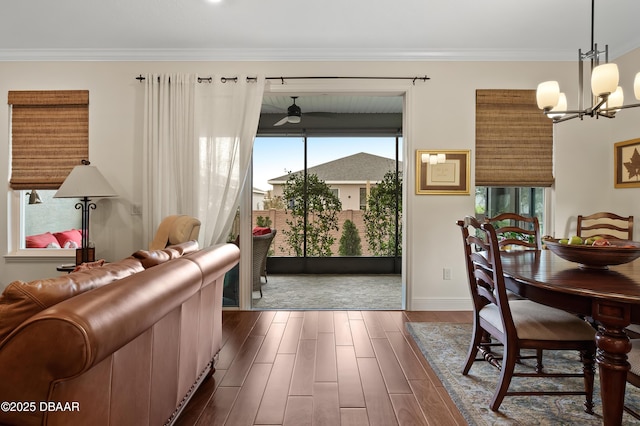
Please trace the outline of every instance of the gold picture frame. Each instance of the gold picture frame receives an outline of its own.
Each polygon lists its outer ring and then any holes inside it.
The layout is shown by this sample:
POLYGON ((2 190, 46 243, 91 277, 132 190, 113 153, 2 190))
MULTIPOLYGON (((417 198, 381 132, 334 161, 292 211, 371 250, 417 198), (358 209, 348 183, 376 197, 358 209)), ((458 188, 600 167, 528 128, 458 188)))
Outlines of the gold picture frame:
POLYGON ((619 142, 614 144, 614 188, 633 188, 640 187, 640 138, 619 142))
POLYGON ((468 195, 470 184, 470 150, 416 150, 416 194, 447 195, 468 195))

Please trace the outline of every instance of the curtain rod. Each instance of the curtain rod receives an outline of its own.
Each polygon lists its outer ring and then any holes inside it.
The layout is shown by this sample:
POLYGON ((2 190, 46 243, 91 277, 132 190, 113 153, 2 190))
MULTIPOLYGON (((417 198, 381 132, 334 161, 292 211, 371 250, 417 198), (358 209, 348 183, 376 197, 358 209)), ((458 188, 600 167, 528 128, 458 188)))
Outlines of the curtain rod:
MULTIPOLYGON (((421 77, 417 76, 413 77, 394 77, 388 76, 384 77, 362 76, 290 76, 286 77, 282 76, 278 77, 266 77, 265 80, 280 80, 281 84, 285 84, 285 80, 308 79, 361 79, 384 80, 411 80, 414 85, 418 79, 425 82, 431 78, 426 76, 421 77)), ((221 77, 220 80, 222 83, 231 82, 237 82, 239 77, 221 77)), ((213 79, 212 77, 198 77, 198 82, 201 83, 205 82, 212 83, 213 79)), ((141 74, 135 78, 141 82, 145 80, 145 77, 141 74)), ((246 81, 256 81, 257 77, 247 77, 246 81)))

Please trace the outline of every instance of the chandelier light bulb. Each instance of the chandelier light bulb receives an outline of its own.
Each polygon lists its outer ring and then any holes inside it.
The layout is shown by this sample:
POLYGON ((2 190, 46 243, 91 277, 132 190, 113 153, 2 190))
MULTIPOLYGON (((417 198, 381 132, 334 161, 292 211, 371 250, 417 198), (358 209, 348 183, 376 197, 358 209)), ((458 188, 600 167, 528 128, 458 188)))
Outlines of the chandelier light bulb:
POLYGON ((592 72, 591 83, 592 93, 596 96, 601 97, 613 93, 618 86, 619 78, 618 66, 614 63, 605 63, 594 68, 592 72))
POLYGON ((559 100, 560 92, 559 85, 557 81, 546 81, 539 84, 537 88, 536 95, 537 104, 539 109, 546 110, 554 108, 558 104, 559 100))
MULTIPOLYGON (((566 111, 567 109, 567 101, 566 96, 564 92, 559 93, 559 99, 557 105, 553 108, 549 111, 551 112, 560 111, 566 111)), ((548 116, 549 117, 553 119, 563 117, 567 114, 563 113, 549 113, 548 116)))

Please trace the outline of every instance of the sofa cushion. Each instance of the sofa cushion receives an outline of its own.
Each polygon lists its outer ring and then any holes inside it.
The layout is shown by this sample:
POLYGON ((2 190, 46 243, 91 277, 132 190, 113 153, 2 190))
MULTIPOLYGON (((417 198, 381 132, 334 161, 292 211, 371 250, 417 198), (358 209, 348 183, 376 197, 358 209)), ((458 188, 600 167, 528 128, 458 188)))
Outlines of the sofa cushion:
POLYGON ((140 260, 142 264, 145 269, 155 266, 170 260, 173 252, 174 255, 178 253, 177 251, 167 250, 137 250, 132 256, 135 258, 140 260))
POLYGON ((26 244, 26 248, 47 248, 50 244, 52 245, 54 244, 59 246, 58 240, 56 238, 52 233, 46 231, 46 233, 28 236, 25 239, 26 244))
POLYGON ((192 253, 199 250, 199 243, 195 240, 185 242, 171 245, 166 248, 169 249, 173 249, 178 251, 182 255, 192 253))
POLYGON ((145 269, 158 265, 172 259, 175 259, 181 257, 185 254, 192 253, 198 250, 199 246, 196 240, 169 246, 163 249, 155 250, 139 250, 132 255, 135 258, 140 260, 145 269))
POLYGON ((140 261, 131 257, 114 263, 105 264, 101 267, 90 268, 52 278, 30 281, 32 282, 16 281, 9 284, 0 297, 0 343, 16 327, 29 318, 39 312, 64 300, 144 270, 140 261))
POLYGON ((105 260, 103 259, 99 259, 99 260, 91 262, 84 262, 79 265, 78 264, 72 272, 77 272, 79 271, 92 269, 97 267, 101 267, 105 265, 105 260))

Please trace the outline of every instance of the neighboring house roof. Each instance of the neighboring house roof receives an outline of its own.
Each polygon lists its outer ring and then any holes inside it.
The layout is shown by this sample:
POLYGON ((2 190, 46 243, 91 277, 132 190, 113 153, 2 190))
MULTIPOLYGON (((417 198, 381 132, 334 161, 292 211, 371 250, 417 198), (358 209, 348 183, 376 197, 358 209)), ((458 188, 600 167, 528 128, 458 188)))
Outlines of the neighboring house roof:
MULTIPOLYGON (((388 171, 395 170, 396 164, 396 160, 363 152, 338 159, 312 167, 308 168, 308 173, 317 175, 319 179, 329 183, 344 182, 380 182, 388 171)), ((289 174, 268 180, 269 184, 283 184, 288 180, 289 174)), ((296 174, 300 174, 304 172, 300 170, 292 173, 296 174)), ((398 162, 399 169, 401 169, 402 162, 398 162)))
POLYGON ((260 194, 264 195, 268 192, 266 190, 258 189, 260 188, 253 187, 252 190, 253 193, 256 194, 260 194))

